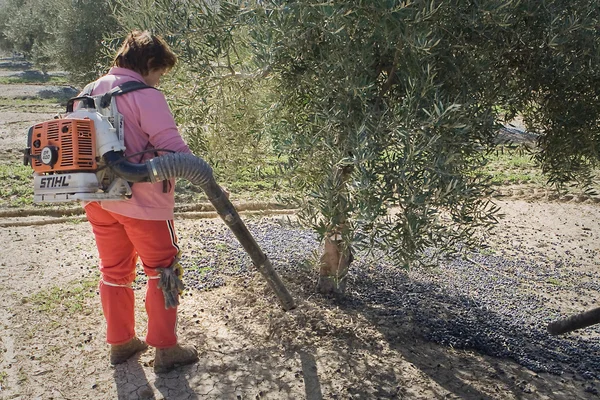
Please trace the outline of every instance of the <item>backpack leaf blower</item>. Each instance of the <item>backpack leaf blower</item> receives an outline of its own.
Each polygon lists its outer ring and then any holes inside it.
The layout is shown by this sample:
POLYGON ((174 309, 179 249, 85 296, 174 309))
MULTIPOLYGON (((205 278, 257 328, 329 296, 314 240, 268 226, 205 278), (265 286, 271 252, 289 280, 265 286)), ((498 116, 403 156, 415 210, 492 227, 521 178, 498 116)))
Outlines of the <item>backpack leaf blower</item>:
POLYGON ((295 308, 294 301, 267 257, 260 248, 243 222, 235 208, 214 178, 211 167, 202 159, 191 154, 173 153, 154 158, 139 164, 128 161, 124 154, 125 147, 123 138, 122 117, 116 108, 115 97, 136 90, 153 88, 140 82, 127 82, 102 95, 94 96, 87 94, 69 99, 65 116, 37 124, 29 128, 27 147, 24 151, 24 164, 32 166, 34 173, 34 202, 101 201, 125 200, 131 196, 131 183, 142 182, 157 182, 173 178, 183 178, 202 188, 220 216, 236 237, 278 298, 285 311, 295 308))

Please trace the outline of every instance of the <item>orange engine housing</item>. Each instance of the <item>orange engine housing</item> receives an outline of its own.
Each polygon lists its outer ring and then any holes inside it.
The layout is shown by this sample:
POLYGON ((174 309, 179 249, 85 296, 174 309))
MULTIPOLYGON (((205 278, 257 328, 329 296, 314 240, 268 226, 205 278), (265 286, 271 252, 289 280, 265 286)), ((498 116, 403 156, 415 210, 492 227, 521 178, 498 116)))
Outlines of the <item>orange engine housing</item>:
POLYGON ((31 166, 35 172, 40 173, 93 170, 97 169, 96 156, 96 147, 94 131, 94 122, 89 119, 56 119, 37 124, 31 127, 28 140, 32 157, 31 166), (47 165, 41 162, 39 156, 45 146, 55 146, 58 150, 58 157, 54 165, 47 165))

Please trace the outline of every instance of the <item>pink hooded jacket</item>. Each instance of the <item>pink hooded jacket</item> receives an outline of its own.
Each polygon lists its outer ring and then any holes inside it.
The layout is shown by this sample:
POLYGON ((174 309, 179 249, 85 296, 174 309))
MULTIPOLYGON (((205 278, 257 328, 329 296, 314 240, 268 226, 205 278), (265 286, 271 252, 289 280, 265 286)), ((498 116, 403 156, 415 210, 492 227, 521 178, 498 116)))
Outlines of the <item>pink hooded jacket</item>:
MULTIPOLYGON (((169 107, 164 96, 160 91, 153 89, 141 89, 116 97, 118 111, 123 115, 124 125, 125 156, 152 148, 161 149, 168 149, 176 152, 191 153, 190 149, 185 143, 180 135, 169 107)), ((163 190, 165 186, 163 182, 151 183, 134 183, 132 187, 133 194, 131 199, 116 201, 101 201, 101 205, 105 210, 133 218, 148 220, 172 220, 174 216, 174 193, 175 179, 170 179, 167 186, 167 194, 163 190)), ((96 95, 105 93, 114 87, 132 80, 145 82, 139 73, 125 68, 113 67, 106 75, 97 80, 91 95, 96 95)), ((141 163, 155 156, 153 151, 137 157, 128 160, 135 163, 141 163)))

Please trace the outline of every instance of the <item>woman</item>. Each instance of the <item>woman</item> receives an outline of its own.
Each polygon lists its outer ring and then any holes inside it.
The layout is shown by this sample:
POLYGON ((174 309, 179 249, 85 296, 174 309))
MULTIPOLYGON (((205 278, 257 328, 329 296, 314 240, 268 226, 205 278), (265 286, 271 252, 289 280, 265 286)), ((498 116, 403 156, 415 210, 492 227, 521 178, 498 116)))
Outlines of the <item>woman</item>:
MULTIPOLYGON (((159 269, 171 267, 177 263, 179 250, 173 224, 174 196, 174 180, 156 183, 135 183, 132 187, 132 197, 128 200, 92 202, 85 204, 85 211, 94 233, 99 254, 101 275, 100 292, 102 306, 107 325, 107 341, 111 346, 110 360, 113 365, 122 363, 135 354, 146 349, 149 345, 157 348, 153 368, 159 373, 199 360, 195 347, 178 345, 176 332, 177 318, 177 307, 166 309, 162 291, 158 286, 159 269), (144 342, 135 335, 134 296, 131 285, 136 275, 135 267, 139 256, 148 279, 145 303, 148 319, 147 335, 144 342)), ((145 151, 142 155, 129 160, 138 163, 157 155, 152 149, 164 149, 176 152, 191 153, 179 133, 165 98, 161 92, 152 88, 145 88, 116 97, 118 112, 123 115, 124 125, 125 156, 145 151)), ((91 95, 97 95, 105 93, 114 87, 129 81, 138 81, 153 87, 158 85, 161 77, 175 65, 177 58, 163 39, 148 32, 133 31, 127 37, 115 57, 112 67, 107 74, 91 84, 91 95)))

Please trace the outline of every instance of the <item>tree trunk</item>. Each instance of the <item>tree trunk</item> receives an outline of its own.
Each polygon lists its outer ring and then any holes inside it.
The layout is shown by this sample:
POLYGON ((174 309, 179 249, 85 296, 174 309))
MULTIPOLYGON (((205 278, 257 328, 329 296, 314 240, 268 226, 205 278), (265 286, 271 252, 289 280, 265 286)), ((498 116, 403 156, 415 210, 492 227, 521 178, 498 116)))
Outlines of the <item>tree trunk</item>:
POLYGON ((342 241, 337 239, 338 235, 334 235, 325 239, 324 250, 320 260, 320 273, 318 285, 318 289, 321 293, 328 294, 342 294, 345 292, 347 272, 353 259, 351 248, 345 245, 342 241))

